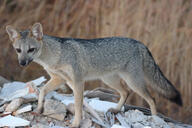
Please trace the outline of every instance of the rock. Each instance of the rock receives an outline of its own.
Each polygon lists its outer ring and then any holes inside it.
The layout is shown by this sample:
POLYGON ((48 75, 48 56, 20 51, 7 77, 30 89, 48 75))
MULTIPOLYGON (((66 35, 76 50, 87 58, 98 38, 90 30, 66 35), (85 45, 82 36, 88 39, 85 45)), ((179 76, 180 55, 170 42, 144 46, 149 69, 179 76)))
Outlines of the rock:
POLYGON ((39 123, 36 124, 31 127, 34 128, 48 128, 50 127, 39 123))
POLYGON ((48 100, 45 100, 44 106, 44 110, 43 115, 45 115, 52 118, 62 121, 63 121, 66 115, 66 106, 63 104, 61 102, 50 99, 46 99, 48 100))
POLYGON ((126 128, 120 125, 115 124, 110 128, 126 128))
POLYGON ((3 113, 5 110, 8 104, 5 104, 1 106, 0 109, 0 113, 3 113))
POLYGON ((90 128, 92 125, 92 120, 90 119, 86 119, 82 120, 80 124, 80 128, 90 128))
POLYGON ((30 122, 21 118, 16 117, 9 115, 1 118, 0 119, 0 127, 6 127, 4 126, 12 127, 27 126, 31 123, 30 122))
POLYGON ((14 99, 22 97, 23 98, 27 99, 31 99, 36 98, 37 100, 37 93, 32 91, 36 90, 36 87, 33 86, 35 85, 31 82, 27 84, 26 84, 22 82, 11 82, 13 83, 8 83, 4 84, 3 88, 1 90, 0 95, 0 99, 2 99, 4 103, 5 102, 6 102, 14 100, 14 99))
POLYGON ((168 124, 164 121, 164 120, 159 117, 155 115, 154 115, 150 117, 149 118, 149 119, 151 122, 160 126, 164 126, 168 124))
POLYGON ((67 105, 67 109, 70 113, 74 115, 75 111, 74 109, 74 105, 75 104, 71 103, 67 105))
POLYGON ((24 107, 19 109, 15 112, 14 111, 14 115, 18 115, 22 113, 28 112, 32 110, 32 105, 28 105, 24 107))
POLYGON ((5 111, 8 112, 14 112, 15 111, 23 104, 24 100, 23 98, 18 98, 13 100, 12 100, 10 104, 6 107, 5 111))
POLYGON ((25 98, 26 99, 38 99, 38 89, 37 87, 43 83, 46 79, 43 77, 41 77, 37 79, 30 82, 25 83, 23 82, 19 82, 17 81, 9 83, 4 84, 3 88, 1 90, 0 95, 0 99, 2 100, 0 104, 1 105, 6 102, 11 101, 14 99, 21 97, 25 98))
POLYGON ((138 122, 130 125, 132 126, 129 128, 152 128, 150 127, 146 127, 142 124, 138 122))
POLYGON ((151 116, 147 116, 142 113, 141 111, 137 110, 130 110, 126 112, 125 113, 125 118, 124 118, 128 125, 129 125, 134 128, 138 128, 142 127, 149 128, 157 128, 155 127, 162 128, 170 128, 170 126, 161 118, 155 115, 151 116))
POLYGON ((104 101, 97 99, 92 99, 88 102, 89 106, 90 106, 95 110, 101 112, 106 112, 111 108, 115 108, 117 105, 117 103, 110 102, 106 101, 104 101))
POLYGON ((102 128, 102 126, 96 123, 94 123, 93 126, 93 128, 102 128))
MULTIPOLYGON (((174 124, 170 122, 167 124, 172 128, 183 128, 185 127, 181 126, 174 124)), ((186 125, 186 128, 191 128, 190 126, 188 127, 186 125)))
POLYGON ((0 77, 0 85, 1 85, 5 83, 9 83, 10 81, 1 76, 0 77))
POLYGON ((5 83, 9 83, 11 81, 9 81, 3 77, 1 75, 0 78, 0 90, 2 88, 5 83))
POLYGON ((129 123, 127 124, 131 124, 137 122, 141 122, 147 120, 147 116, 144 115, 141 111, 137 110, 130 110, 126 112, 125 111, 126 121, 129 123))

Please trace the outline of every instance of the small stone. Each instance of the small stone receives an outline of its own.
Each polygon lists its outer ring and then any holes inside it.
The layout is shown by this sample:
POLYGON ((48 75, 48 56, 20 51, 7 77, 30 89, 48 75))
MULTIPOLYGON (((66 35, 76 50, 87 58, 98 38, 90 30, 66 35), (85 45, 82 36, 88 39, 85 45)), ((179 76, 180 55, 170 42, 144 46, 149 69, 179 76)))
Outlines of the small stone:
MULTIPOLYGON (((138 122, 131 125, 133 128, 144 128, 145 126, 138 122)), ((150 127, 145 127, 148 128, 152 128, 150 127)))
POLYGON ((0 76, 0 87, 1 87, 6 83, 8 83, 11 82, 4 78, 4 77, 0 76))
POLYGON ((9 104, 4 104, 4 105, 0 107, 0 113, 4 112, 6 108, 8 105, 9 104))
POLYGON ((129 125, 130 124, 137 122, 142 122, 146 120, 147 120, 147 116, 144 115, 141 111, 137 110, 130 110, 126 112, 125 113, 126 119, 126 123, 127 121, 129 125))
POLYGON ((13 112, 17 110, 23 103, 24 99, 22 98, 18 98, 13 100, 12 100, 10 104, 6 107, 5 111, 8 112, 13 112))
POLYGON ((44 110, 43 115, 45 115, 52 118, 62 121, 63 121, 66 115, 66 106, 63 104, 61 102, 50 99, 46 99, 48 100, 45 100, 44 106, 44 110))
POLYGON ((98 128, 102 128, 99 124, 95 123, 94 123, 93 127, 98 128))
POLYGON ((151 116, 151 121, 155 123, 165 124, 166 122, 161 118, 156 115, 152 115, 154 116, 151 116))
POLYGON ((67 105, 67 109, 70 113, 74 115, 75 111, 74 109, 74 105, 75 104, 71 103, 67 105))
POLYGON ((90 128, 92 125, 92 120, 88 119, 83 119, 85 120, 82 120, 80 124, 80 128, 90 128))
POLYGON ((160 126, 164 126, 168 124, 161 118, 155 115, 152 116, 148 119, 153 123, 160 126))
POLYGON ((14 115, 18 115, 22 113, 28 112, 32 110, 32 105, 28 105, 24 107, 19 109, 15 112, 14 111, 14 115))
POLYGON ((34 125, 33 124, 32 128, 48 128, 50 127, 39 123, 34 125))

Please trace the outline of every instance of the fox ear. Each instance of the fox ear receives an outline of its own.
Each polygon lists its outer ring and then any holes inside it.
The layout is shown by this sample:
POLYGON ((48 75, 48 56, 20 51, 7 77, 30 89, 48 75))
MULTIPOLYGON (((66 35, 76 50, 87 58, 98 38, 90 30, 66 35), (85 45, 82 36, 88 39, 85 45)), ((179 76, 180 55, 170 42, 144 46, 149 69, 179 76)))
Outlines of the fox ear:
POLYGON ((39 23, 35 23, 32 27, 31 32, 32 30, 32 34, 36 39, 41 40, 43 36, 43 29, 41 24, 39 23))
POLYGON ((12 26, 8 25, 7 27, 6 25, 6 30, 8 34, 11 41, 14 41, 20 37, 20 35, 18 31, 14 28, 12 26))

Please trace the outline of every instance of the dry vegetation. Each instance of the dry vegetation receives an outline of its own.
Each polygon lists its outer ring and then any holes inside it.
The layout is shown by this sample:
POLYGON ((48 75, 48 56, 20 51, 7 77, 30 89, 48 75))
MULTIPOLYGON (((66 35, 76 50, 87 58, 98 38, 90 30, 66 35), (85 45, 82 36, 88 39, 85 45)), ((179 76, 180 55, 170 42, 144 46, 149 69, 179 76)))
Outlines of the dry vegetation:
MULTIPOLYGON (((191 78, 192 74, 192 49, 192 1, 186 0, 139 0, 56 0, 49 0, 45 1, 35 0, 33 2, 29 0, 1 0, 0 5, 0 75, 12 80, 18 80, 27 81, 46 74, 41 67, 33 63, 29 66, 25 68, 21 68, 18 64, 15 52, 12 47, 5 31, 5 26, 9 24, 13 25, 21 29, 27 28, 36 22, 42 22, 44 29, 44 33, 57 36, 66 37, 91 38, 113 36, 122 36, 134 38, 141 41, 148 46, 157 62, 164 73, 181 92, 184 106, 180 108, 164 99, 156 97, 156 100, 158 111, 174 118, 188 123, 192 123, 192 82, 191 78)), ((142 99, 134 94, 133 95, 130 101, 132 104, 143 105, 147 104, 141 100, 142 99)))

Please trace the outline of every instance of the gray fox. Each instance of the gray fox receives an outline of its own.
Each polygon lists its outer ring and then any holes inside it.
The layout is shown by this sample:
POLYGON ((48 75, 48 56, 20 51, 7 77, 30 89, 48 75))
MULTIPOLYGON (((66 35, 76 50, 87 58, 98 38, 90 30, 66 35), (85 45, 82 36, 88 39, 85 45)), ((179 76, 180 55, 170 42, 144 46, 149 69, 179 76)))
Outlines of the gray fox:
POLYGON ((41 112, 43 105, 44 96, 49 92, 58 88, 63 83, 67 83, 72 90, 73 90, 75 102, 75 116, 71 127, 78 127, 80 123, 82 116, 83 95, 84 87, 84 82, 89 80, 98 79, 102 80, 106 84, 117 91, 121 97, 116 108, 109 109, 113 112, 120 111, 128 96, 128 92, 120 83, 120 79, 123 79, 130 88, 139 95, 146 100, 150 107, 152 114, 156 114, 155 102, 147 90, 147 83, 156 91, 164 97, 177 104, 182 106, 182 102, 180 94, 167 78, 164 76, 159 67, 155 62, 150 52, 146 46, 138 41, 129 38, 117 37, 91 39, 61 38, 52 36, 44 35, 42 25, 39 23, 35 23, 30 30, 20 31, 11 26, 7 26, 6 30, 13 45, 17 52, 20 65, 25 66, 33 61, 43 66, 50 76, 52 78, 47 83, 40 91, 38 102, 38 111, 41 112))

